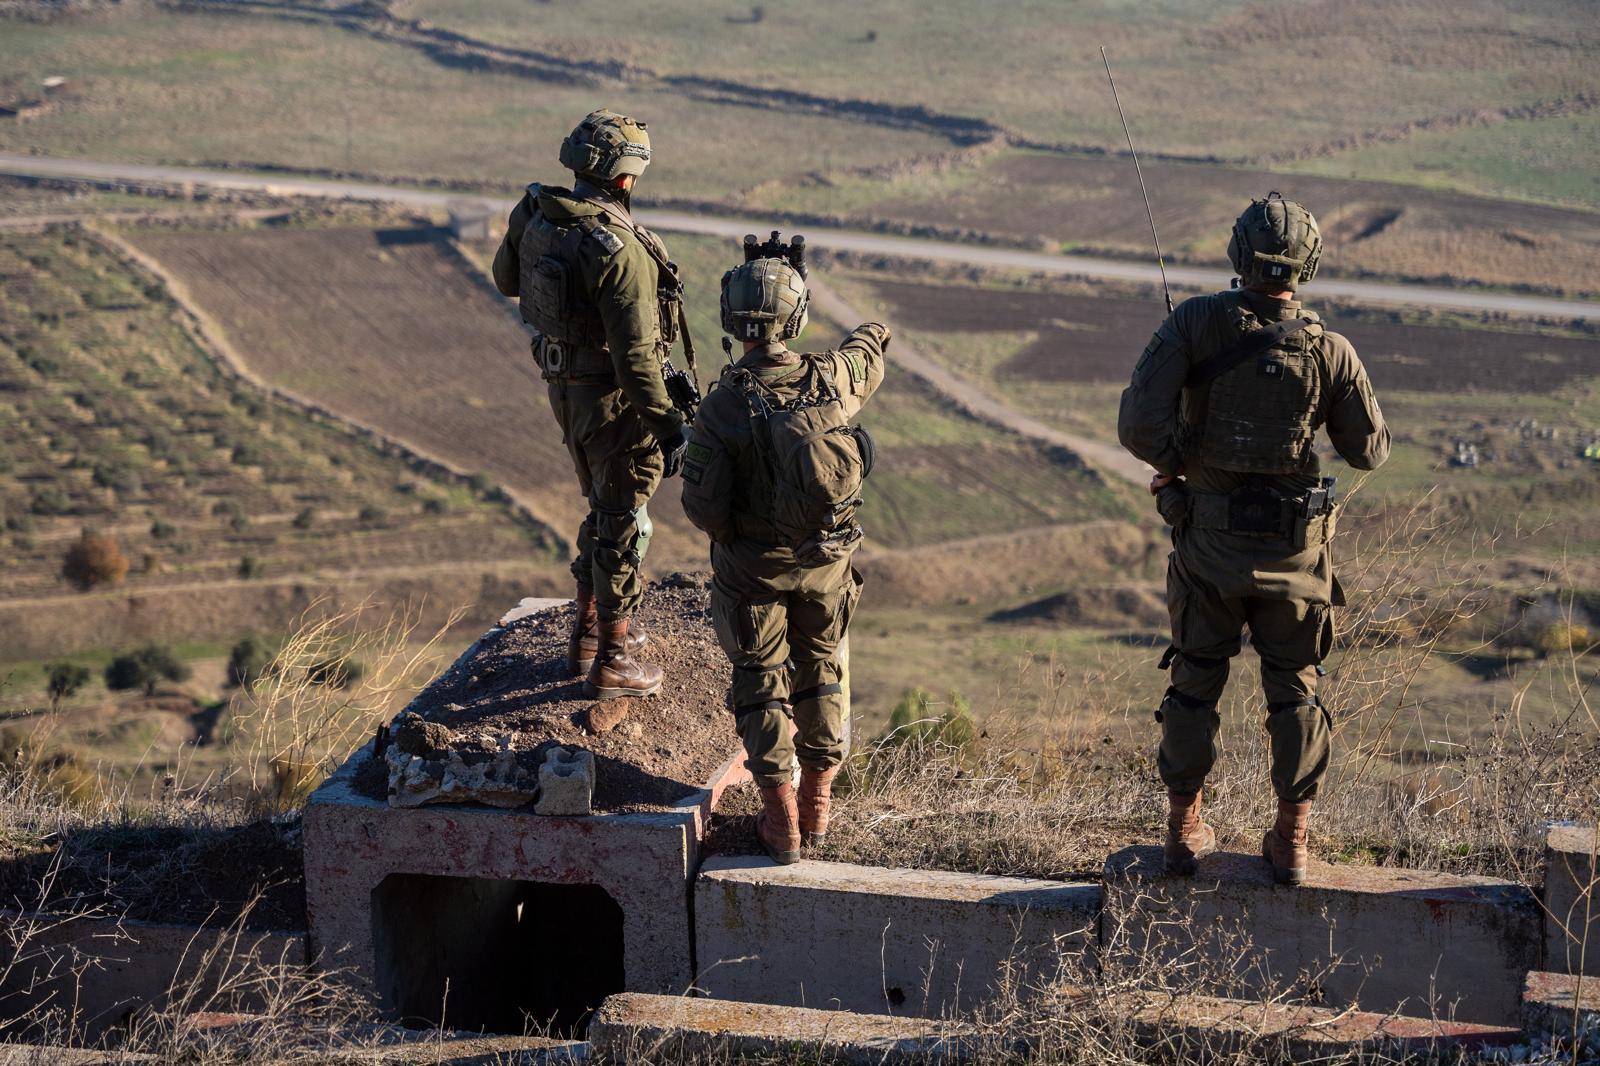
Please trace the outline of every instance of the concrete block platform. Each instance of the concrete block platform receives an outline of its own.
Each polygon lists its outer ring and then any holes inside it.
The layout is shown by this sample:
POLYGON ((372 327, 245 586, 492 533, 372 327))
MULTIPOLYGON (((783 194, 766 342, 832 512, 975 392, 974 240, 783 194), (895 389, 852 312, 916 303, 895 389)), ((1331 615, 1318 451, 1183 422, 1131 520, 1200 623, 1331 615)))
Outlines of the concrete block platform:
POLYGON ((1101 899, 1099 885, 928 871, 889 869, 816 861, 780 866, 763 857, 721 856, 706 860, 694 887, 698 988, 721 999, 895 1015, 944 1016, 978 1007, 1003 980, 1023 988, 1057 976, 1064 956, 1080 956, 1093 945, 1101 899))
POLYGON ((118 918, 7 911, 0 912, 0 1013, 6 1020, 25 1019, 50 1010, 73 1010, 80 1039, 95 1040, 125 1027, 134 1015, 170 1009, 215 1009, 220 1002, 234 1009, 258 1009, 264 1005, 265 989, 247 979, 258 970, 294 972, 306 964, 306 938, 303 932, 276 932, 149 922, 118 918))
POLYGON ((1600 975, 1600 893, 1595 892, 1600 841, 1593 827, 1553 826, 1546 833, 1544 898, 1545 912, 1545 967, 1552 972, 1600 975))
POLYGON ((571 1027, 608 994, 625 990, 673 993, 688 989, 694 977, 688 896, 713 798, 742 770, 733 756, 713 780, 669 811, 561 817, 471 805, 394 808, 354 790, 355 770, 371 751, 368 744, 315 791, 303 811, 305 871, 312 958, 318 965, 370 990, 393 1020, 501 1032, 524 1032, 528 1020, 571 1027), (582 957, 583 967, 547 964, 565 956, 582 957))
POLYGON ((1105 868, 1105 908, 1101 928, 1102 956, 1108 963, 1138 959, 1195 975, 1204 990, 1241 994, 1284 994, 1313 1004, 1505 1025, 1519 1021, 1524 974, 1540 967, 1543 944, 1542 911, 1530 887, 1510 882, 1426 871, 1312 864, 1306 885, 1296 888, 1275 885, 1261 857, 1228 852, 1208 856, 1193 879, 1166 878, 1159 846, 1127 847, 1109 858, 1105 868), (1197 965, 1214 967, 1210 972, 1194 972, 1197 965))

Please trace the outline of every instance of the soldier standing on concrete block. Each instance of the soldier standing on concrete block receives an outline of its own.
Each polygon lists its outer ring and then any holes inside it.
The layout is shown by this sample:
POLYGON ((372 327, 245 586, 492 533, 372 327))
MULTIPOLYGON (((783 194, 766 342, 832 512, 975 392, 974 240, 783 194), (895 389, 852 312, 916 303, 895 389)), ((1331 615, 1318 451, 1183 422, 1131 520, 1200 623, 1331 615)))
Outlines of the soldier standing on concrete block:
POLYGON ((890 329, 876 322, 853 329, 837 351, 797 354, 786 346, 806 325, 808 301, 800 239, 784 246, 775 235, 765 246, 746 238, 746 262, 722 278, 722 328, 743 343, 744 356, 726 368, 698 411, 683 470, 683 506, 690 520, 712 538, 712 618, 719 642, 732 663, 731 708, 763 806, 756 825, 762 844, 778 863, 797 862, 802 844, 817 845, 827 832, 832 783, 846 754, 844 715, 848 700, 837 655, 859 596, 861 579, 851 562, 863 534, 856 517, 863 482, 873 466, 873 446, 866 431, 849 423, 882 382, 890 329), (796 761, 801 769, 798 797, 792 785, 796 761))
POLYGON ((500 292, 518 298, 523 320, 534 329, 533 351, 590 509, 577 534, 575 619, 569 645, 568 668, 574 676, 586 676, 585 692, 596 699, 651 695, 662 686, 662 669, 637 657, 646 643, 645 633, 629 624, 644 595, 640 568, 652 531, 647 505, 663 477, 678 474, 687 440, 685 417, 667 385, 671 345, 682 325, 682 285, 659 237, 633 222, 628 206, 632 189, 652 157, 645 124, 605 109, 590 113, 562 143, 558 160, 577 175, 572 190, 532 183, 513 211, 492 268, 500 292))
POLYGON ((1331 609, 1344 603, 1329 551, 1336 513, 1333 478, 1324 478, 1313 446, 1317 428, 1324 426, 1336 451, 1352 468, 1374 470, 1389 456, 1390 436, 1366 373, 1351 345, 1295 300, 1295 288, 1313 278, 1322 246, 1316 221, 1305 208, 1274 193, 1250 204, 1234 225, 1228 251, 1238 278, 1235 290, 1186 300, 1168 317, 1146 347, 1121 398, 1118 433, 1124 447, 1156 468, 1150 489, 1172 531, 1167 593, 1173 640, 1160 665, 1171 668, 1171 684, 1156 715, 1162 729, 1157 763, 1170 797, 1164 865, 1170 874, 1193 875, 1198 858, 1215 850, 1215 834, 1200 818, 1202 787, 1216 757, 1217 707, 1246 625, 1261 662, 1278 818, 1263 840, 1263 853, 1279 883, 1301 884, 1306 874, 1308 815, 1331 754, 1331 719, 1316 693, 1333 634, 1331 609))

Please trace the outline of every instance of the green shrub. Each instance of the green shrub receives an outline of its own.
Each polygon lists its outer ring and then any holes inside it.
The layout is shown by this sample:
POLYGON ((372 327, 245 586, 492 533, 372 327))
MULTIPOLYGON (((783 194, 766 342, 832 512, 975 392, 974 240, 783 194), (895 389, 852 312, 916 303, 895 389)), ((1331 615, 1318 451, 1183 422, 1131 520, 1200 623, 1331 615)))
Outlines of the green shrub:
POLYGON ((309 506, 302 509, 295 517, 292 522, 293 527, 298 530, 309 530, 316 521, 317 514, 315 509, 309 506))
POLYGON ((61 703, 77 693, 91 678, 91 672, 88 668, 79 664, 64 662, 59 662, 46 665, 46 689, 51 701, 52 710, 58 709, 61 703))
POLYGON ((151 644, 125 655, 114 658, 105 668, 105 680, 108 690, 125 691, 143 687, 147 696, 153 696, 162 680, 180 682, 188 679, 192 672, 189 666, 181 661, 169 647, 151 644))
POLYGON ((247 555, 240 559, 237 569, 237 574, 241 579, 250 580, 260 577, 264 571, 264 566, 256 557, 247 555))
POLYGON ((328 660, 314 664, 307 669, 307 680, 313 684, 340 689, 344 689, 359 681, 364 674, 364 666, 358 661, 346 657, 328 660))
POLYGON ((936 744, 966 751, 975 747, 978 737, 978 730, 971 714, 970 703, 959 692, 951 691, 947 702, 941 704, 926 689, 915 687, 905 691, 893 709, 885 739, 892 744, 913 741, 936 744))
POLYGON ((235 644, 231 650, 227 670, 227 686, 248 690, 263 676, 273 661, 275 651, 267 642, 255 636, 248 636, 235 644))
POLYGON ((167 540, 176 535, 177 531, 175 526, 164 521, 156 520, 150 528, 150 536, 157 540, 167 540))
POLYGON ((387 513, 382 508, 372 505, 368 505, 361 508, 358 514, 358 523, 362 528, 369 529, 380 527, 387 523, 387 513))

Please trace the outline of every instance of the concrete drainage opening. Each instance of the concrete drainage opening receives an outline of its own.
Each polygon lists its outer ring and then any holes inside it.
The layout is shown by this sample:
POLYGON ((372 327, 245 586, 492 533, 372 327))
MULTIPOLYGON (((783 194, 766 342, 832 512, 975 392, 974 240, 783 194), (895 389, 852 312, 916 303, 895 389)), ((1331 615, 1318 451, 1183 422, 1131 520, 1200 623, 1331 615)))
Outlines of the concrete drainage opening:
POLYGON ((373 890, 372 917, 377 989, 387 1013, 405 1025, 507 1034, 546 1030, 560 1036, 581 1036, 589 1015, 607 995, 624 990, 622 910, 600 886, 392 873, 373 890))

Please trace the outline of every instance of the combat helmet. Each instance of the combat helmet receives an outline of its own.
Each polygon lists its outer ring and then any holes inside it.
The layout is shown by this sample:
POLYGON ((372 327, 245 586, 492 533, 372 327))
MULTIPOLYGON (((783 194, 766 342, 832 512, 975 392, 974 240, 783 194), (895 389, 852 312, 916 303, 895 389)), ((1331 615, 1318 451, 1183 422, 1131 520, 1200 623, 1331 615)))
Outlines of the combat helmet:
POLYGON ((609 183, 624 175, 641 176, 651 159, 650 139, 644 123, 603 108, 588 114, 561 144, 559 158, 561 164, 581 176, 609 183))
POLYGON ((1291 289, 1313 279, 1322 249, 1319 227, 1313 215, 1298 202, 1284 199, 1278 192, 1270 192, 1265 199, 1254 200, 1236 220, 1228 246, 1229 259, 1242 285, 1265 283, 1291 289))
POLYGON ((741 342, 781 341, 797 337, 807 325, 809 294, 801 273, 782 258, 758 258, 746 262, 724 274, 721 283, 721 321, 724 331, 741 342))

